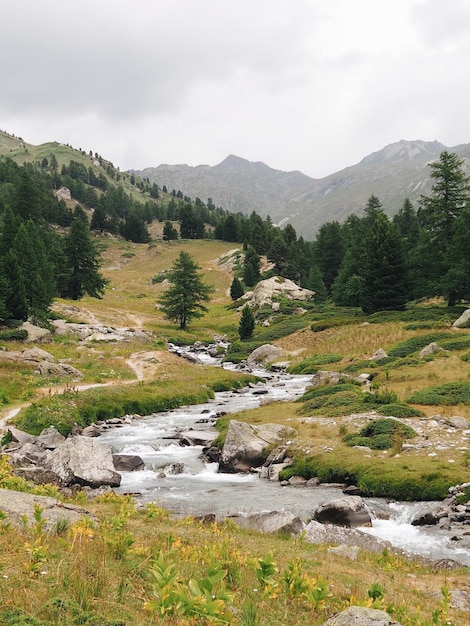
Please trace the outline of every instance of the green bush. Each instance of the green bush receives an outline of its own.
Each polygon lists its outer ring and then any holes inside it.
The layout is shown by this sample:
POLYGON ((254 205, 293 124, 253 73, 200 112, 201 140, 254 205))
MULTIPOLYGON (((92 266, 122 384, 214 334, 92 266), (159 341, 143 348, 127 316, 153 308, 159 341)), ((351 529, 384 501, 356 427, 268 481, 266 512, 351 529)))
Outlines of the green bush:
POLYGON ((419 417, 423 416, 423 412, 413 407, 411 407, 405 404, 396 403, 392 403, 381 406, 379 410, 382 415, 388 416, 392 416, 398 418, 408 418, 419 417))
POLYGON ((470 335, 466 335, 441 342, 440 345, 443 349, 451 351, 456 351, 466 349, 470 347, 470 335))
POLYGON ((407 439, 417 436, 417 433, 410 427, 400 421, 389 418, 382 418, 372 421, 367 424, 360 430, 359 434, 364 437, 373 437, 377 435, 387 434, 388 435, 400 436, 407 439))
POLYGON ((11 329, 7 330, 0 330, 0 341, 25 341, 28 337, 28 332, 23 329, 11 329))
POLYGON ((350 391, 354 392, 358 390, 358 386, 353 383, 340 383, 332 385, 324 385, 317 387, 309 388, 304 394, 297 402, 301 402, 316 398, 333 395, 340 392, 346 391, 350 391))
POLYGON ((398 344, 388 351, 388 356, 391 357, 402 358, 412 354, 422 349, 430 343, 453 337, 452 333, 446 332, 436 332, 432 333, 413 337, 398 344))
POLYGON ((414 404, 429 405, 444 405, 448 406, 460 404, 470 404, 470 383, 466 382, 456 382, 454 383, 449 383, 432 387, 422 390, 416 392, 408 398, 407 402, 414 404))
POLYGON ((340 361, 342 359, 342 355, 336 354, 327 354, 323 355, 316 355, 304 360, 298 364, 293 366, 289 367, 287 371, 292 374, 314 374, 319 370, 319 366, 329 364, 340 361))
POLYGON ((368 372, 369 370, 378 368, 377 362, 368 360, 360 360, 352 363, 348 365, 341 369, 341 373, 355 374, 359 372, 368 372))

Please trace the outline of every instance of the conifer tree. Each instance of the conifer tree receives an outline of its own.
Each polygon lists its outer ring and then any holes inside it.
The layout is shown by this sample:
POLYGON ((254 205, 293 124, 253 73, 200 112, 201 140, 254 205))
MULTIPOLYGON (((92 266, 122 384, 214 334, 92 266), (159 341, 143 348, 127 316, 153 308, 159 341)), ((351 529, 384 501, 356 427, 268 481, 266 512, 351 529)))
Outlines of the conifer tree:
POLYGON ((158 301, 165 318, 179 323, 180 329, 185 329, 192 319, 202 317, 208 310, 203 303, 209 301, 213 288, 204 282, 199 272, 200 268, 189 253, 181 251, 167 275, 171 285, 162 295, 158 301))
POLYGON ((243 296, 244 294, 244 290, 242 285, 240 281, 236 276, 231 283, 230 291, 230 295, 232 299, 233 300, 237 300, 243 296))
POLYGON ((260 257, 252 245, 248 245, 245 255, 244 263, 243 276, 243 280, 246 286, 251 287, 255 285, 259 278, 260 274, 260 257))
POLYGON ((255 320, 254 315, 249 305, 245 305, 242 310, 241 318, 240 319, 238 332, 241 340, 248 339, 253 335, 255 324, 255 320))

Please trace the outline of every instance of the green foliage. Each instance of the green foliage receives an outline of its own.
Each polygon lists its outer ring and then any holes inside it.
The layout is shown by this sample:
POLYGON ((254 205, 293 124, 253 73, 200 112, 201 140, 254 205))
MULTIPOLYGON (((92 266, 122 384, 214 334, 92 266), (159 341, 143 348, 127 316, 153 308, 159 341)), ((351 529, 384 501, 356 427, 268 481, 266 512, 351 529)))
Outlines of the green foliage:
POLYGON ((168 273, 168 279, 172 284, 159 299, 159 303, 164 316, 168 319, 179 323, 180 329, 185 329, 188 323, 193 319, 202 317, 208 310, 203 303, 210 301, 210 296, 214 289, 203 281, 199 272, 200 267, 196 263, 191 255, 183 249, 168 273))
POLYGON ((298 364, 289 367, 288 372, 292 374, 315 374, 320 368, 320 366, 337 362, 343 359, 342 355, 336 354, 326 354, 322 355, 315 355, 304 360, 298 364))
POLYGON ((398 418, 407 418, 420 417, 424 415, 423 412, 413 407, 411 407, 405 404, 393 403, 389 404, 381 405, 379 410, 382 415, 388 416, 392 416, 398 418))
POLYGON ((255 325, 255 318, 251 308, 249 305, 245 305, 242 310, 242 312, 239 324, 238 333, 241 340, 249 339, 253 334, 254 329, 255 325))
POLYGON ((416 436, 416 432, 405 424, 393 419, 381 418, 370 422, 357 433, 348 433, 343 437, 343 441, 349 446, 366 446, 372 449, 379 450, 384 450, 392 448, 398 439, 402 440, 412 438, 416 436))
POLYGON ((463 493, 462 494, 458 494, 456 498, 457 503, 461 504, 465 504, 470 501, 470 485, 465 488, 463 493))
POLYGON ((431 405, 445 405, 447 406, 461 404, 470 404, 470 383, 464 382, 455 382, 431 387, 415 392, 408 398, 407 402, 414 404, 431 405))
POLYGON ((448 332, 437 332, 428 334, 415 336, 398 344, 389 350, 388 351, 388 357, 402 358, 421 350, 430 343, 437 342, 453 337, 454 335, 448 332))
POLYGON ((28 337, 28 331, 21 329, 13 329, 9 330, 0 330, 0 341, 25 341, 28 337))
POLYGON ((242 297, 244 294, 244 290, 242 285, 240 281, 236 276, 231 283, 230 292, 231 299, 235 301, 242 297))
POLYGON ((451 351, 457 351, 466 349, 470 347, 470 335, 464 335, 466 336, 456 337, 456 338, 443 341, 439 344, 443 349, 451 351))

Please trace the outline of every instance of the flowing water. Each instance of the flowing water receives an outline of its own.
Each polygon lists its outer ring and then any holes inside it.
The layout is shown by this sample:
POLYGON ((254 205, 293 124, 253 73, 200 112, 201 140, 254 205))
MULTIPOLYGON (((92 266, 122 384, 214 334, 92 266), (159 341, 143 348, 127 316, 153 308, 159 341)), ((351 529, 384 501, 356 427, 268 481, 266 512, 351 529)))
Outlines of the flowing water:
MULTIPOLYGON (((144 502, 153 502, 177 514, 198 516, 213 513, 220 517, 245 513, 276 510, 289 510, 307 521, 318 504, 343 496, 341 490, 332 486, 323 485, 313 489, 284 487, 277 483, 259 479, 258 474, 219 474, 217 463, 204 463, 200 458, 203 447, 218 435, 213 425, 218 415, 255 407, 266 401, 288 401, 300 397, 310 382, 312 376, 293 376, 285 373, 273 374, 260 370, 252 373, 266 378, 266 382, 237 392, 217 392, 215 399, 200 405, 185 407, 136 419, 129 424, 103 432, 101 440, 112 445, 114 451, 124 454, 137 454, 145 463, 145 470, 136 472, 122 472, 122 481, 118 492, 139 494, 139 499, 144 502), (200 439, 200 445, 181 446, 181 437, 200 439)), ((433 527, 413 527, 410 522, 417 512, 429 507, 431 503, 387 503, 383 500, 371 499, 366 501, 372 512, 373 526, 362 530, 408 552, 435 559, 451 558, 470 566, 470 551, 457 547, 445 532, 433 527), (388 519, 382 519, 384 511, 388 519)), ((221 364, 212 358, 204 356, 204 363, 221 364)))

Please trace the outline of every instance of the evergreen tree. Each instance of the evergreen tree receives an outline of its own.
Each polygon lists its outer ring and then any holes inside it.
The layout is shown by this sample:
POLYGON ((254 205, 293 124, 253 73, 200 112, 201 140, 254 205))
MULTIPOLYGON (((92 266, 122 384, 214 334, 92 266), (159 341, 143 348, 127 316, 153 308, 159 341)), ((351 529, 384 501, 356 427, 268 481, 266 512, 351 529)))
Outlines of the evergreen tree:
POLYGON ((420 228, 418 218, 415 210, 412 204, 408 198, 406 198, 398 213, 394 215, 392 222, 396 227, 401 240, 403 249, 406 254, 409 254, 416 246, 419 240, 420 228))
POLYGON ((245 255, 243 273, 243 280, 246 286, 250 287, 254 286, 259 279, 260 273, 260 257, 252 245, 248 245, 245 255))
POLYGON ((244 290, 242 285, 240 281, 236 276, 231 283, 230 291, 230 295, 232 300, 237 300, 243 296, 244 294, 244 290))
POLYGON ((245 305, 242 310, 241 318, 240 319, 238 332, 241 340, 248 339, 253 335, 255 324, 255 319, 252 311, 249 305, 245 305))
POLYGON ((88 224, 85 213, 80 209, 76 209, 69 233, 65 241, 65 254, 67 259, 68 275, 61 296, 77 300, 87 294, 96 298, 102 298, 107 281, 99 271, 100 263, 100 256, 93 241, 90 236, 88 224))
POLYGON ((425 234, 421 239, 419 265, 421 287, 423 291, 427 291, 426 295, 443 295, 447 297, 449 306, 454 306, 463 293, 454 280, 449 282, 447 278, 456 274, 460 260, 451 253, 455 231, 456 222, 470 200, 470 192, 469 179, 463 170, 463 160, 455 154, 445 151, 440 154, 439 162, 431 163, 431 176, 435 181, 432 188, 430 196, 421 196, 418 216, 425 234), (429 262, 431 258, 433 271, 430 274, 429 262))
POLYGON ((305 286, 309 289, 315 291, 315 302, 319 304, 325 302, 328 298, 328 294, 319 269, 316 265, 312 265, 310 268, 308 277, 305 286))
POLYGON ((321 273, 324 285, 331 295, 332 286, 338 274, 345 252, 345 244, 343 232, 341 225, 336 220, 322 225, 319 230, 314 245, 314 255, 315 261, 321 273))
POLYGON ((171 221, 167 220, 164 225, 163 232, 162 236, 165 241, 177 240, 178 238, 178 232, 174 226, 173 225, 171 221))
POLYGON ((25 287, 23 273, 19 264, 17 256, 14 250, 10 250, 3 259, 3 276, 5 283, 4 287, 5 291, 4 308, 9 318, 25 321, 28 317, 28 304, 25 287))
POLYGON ((364 254, 363 265, 361 269, 361 276, 363 280, 363 298, 361 304, 362 309, 367 313, 384 310, 402 310, 406 303, 408 292, 405 258, 401 246, 401 242, 397 231, 384 213, 377 212, 364 241, 364 254))
POLYGON ((171 285, 162 295, 158 301, 165 318, 179 323, 180 329, 185 329, 192 319, 201 317, 208 311, 203 303, 209 301, 213 288, 204 282, 199 272, 200 268, 189 253, 182 250, 167 275, 171 285))

